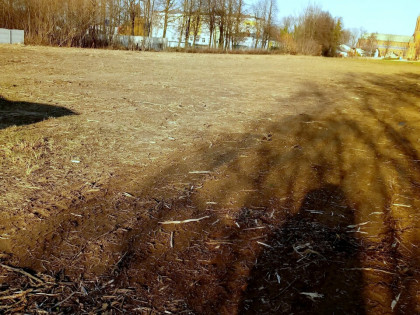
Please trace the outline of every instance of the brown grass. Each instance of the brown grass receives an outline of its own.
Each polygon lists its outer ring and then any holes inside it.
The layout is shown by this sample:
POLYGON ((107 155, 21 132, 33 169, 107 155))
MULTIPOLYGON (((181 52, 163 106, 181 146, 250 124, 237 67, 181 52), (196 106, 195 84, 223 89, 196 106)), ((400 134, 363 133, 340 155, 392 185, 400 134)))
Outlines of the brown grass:
POLYGON ((282 55, 287 54, 279 49, 223 49, 219 48, 197 47, 184 48, 180 47, 170 47, 165 50, 167 52, 196 53, 209 54, 218 54, 249 55, 282 55))
POLYGON ((7 75, 0 78, 2 128, 0 132, 0 208, 4 216, 0 228, 0 301, 4 312, 130 312, 253 313, 271 312, 305 314, 310 310, 314 313, 385 314, 393 310, 402 313, 418 312, 419 244, 420 131, 418 66, 410 63, 331 59, 311 57, 211 54, 146 53, 119 51, 0 46, 0 65, 7 75), (169 221, 180 222, 184 224, 160 224, 169 221))

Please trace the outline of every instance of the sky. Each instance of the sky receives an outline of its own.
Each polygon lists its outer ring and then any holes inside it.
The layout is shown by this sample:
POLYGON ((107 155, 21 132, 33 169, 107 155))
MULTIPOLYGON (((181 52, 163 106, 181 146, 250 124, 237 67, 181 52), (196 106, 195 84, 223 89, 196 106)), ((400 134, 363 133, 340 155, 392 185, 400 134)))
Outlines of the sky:
POLYGON ((420 14, 420 0, 318 0, 314 1, 302 0, 277 0, 278 8, 278 17, 280 21, 282 17, 292 15, 299 15, 308 4, 315 4, 321 7, 322 10, 330 12, 333 17, 343 17, 344 28, 362 28, 368 32, 374 32, 401 35, 413 35, 417 18, 420 14))

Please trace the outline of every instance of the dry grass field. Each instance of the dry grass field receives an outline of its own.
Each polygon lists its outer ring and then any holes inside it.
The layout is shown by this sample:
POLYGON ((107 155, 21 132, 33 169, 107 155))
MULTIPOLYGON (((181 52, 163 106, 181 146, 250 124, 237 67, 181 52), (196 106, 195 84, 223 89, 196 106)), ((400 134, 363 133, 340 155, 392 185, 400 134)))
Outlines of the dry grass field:
POLYGON ((138 52, 0 45, 0 313, 52 313, 227 314, 404 314, 420 313, 420 65, 412 63, 291 56, 225 55, 138 52))

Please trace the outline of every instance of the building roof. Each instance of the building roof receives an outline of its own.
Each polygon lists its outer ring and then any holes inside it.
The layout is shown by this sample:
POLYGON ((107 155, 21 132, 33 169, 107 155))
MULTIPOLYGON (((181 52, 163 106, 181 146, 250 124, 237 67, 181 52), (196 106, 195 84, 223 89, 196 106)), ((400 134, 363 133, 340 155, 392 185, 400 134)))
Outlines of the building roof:
MULTIPOLYGON (((412 36, 401 35, 387 34, 383 34, 377 33, 373 35, 375 35, 377 40, 380 41, 387 41, 398 42, 402 42, 406 43, 409 42, 412 37, 412 36)), ((373 34, 371 33, 367 33, 362 36, 362 38, 366 39, 373 34)))
POLYGON ((344 44, 342 44, 339 46, 339 50, 344 51, 342 52, 347 52, 351 50, 351 47, 348 46, 344 44))

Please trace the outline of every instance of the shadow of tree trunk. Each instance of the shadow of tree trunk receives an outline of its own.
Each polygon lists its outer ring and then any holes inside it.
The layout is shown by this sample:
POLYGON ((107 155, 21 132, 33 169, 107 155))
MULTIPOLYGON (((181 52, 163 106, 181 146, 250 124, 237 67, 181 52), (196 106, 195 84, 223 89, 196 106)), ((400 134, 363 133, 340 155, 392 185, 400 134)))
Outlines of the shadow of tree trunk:
POLYGON ((250 274, 247 287, 239 307, 239 314, 321 314, 364 314, 364 303, 362 293, 363 283, 358 254, 359 242, 354 236, 355 210, 350 207, 340 187, 328 184, 320 188, 308 192, 304 198, 298 213, 290 218, 273 232, 256 262, 250 274))

